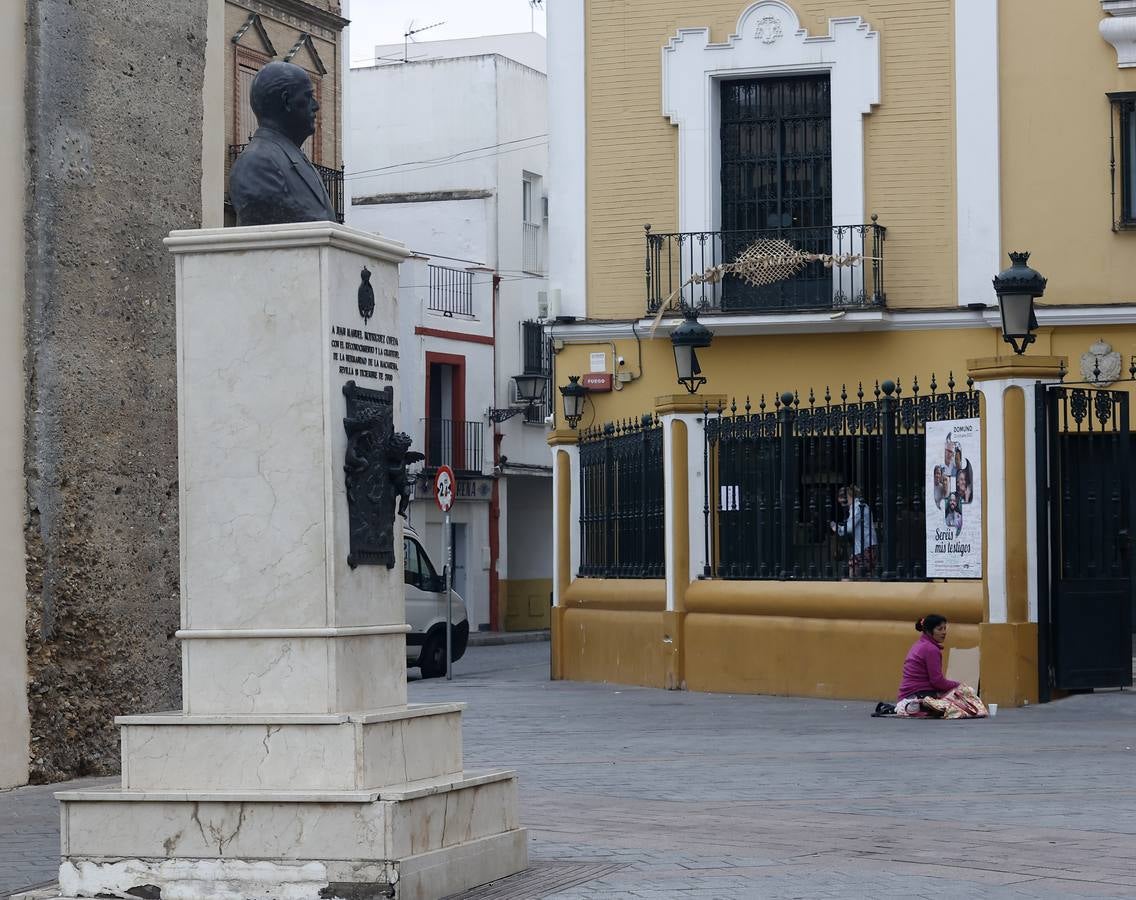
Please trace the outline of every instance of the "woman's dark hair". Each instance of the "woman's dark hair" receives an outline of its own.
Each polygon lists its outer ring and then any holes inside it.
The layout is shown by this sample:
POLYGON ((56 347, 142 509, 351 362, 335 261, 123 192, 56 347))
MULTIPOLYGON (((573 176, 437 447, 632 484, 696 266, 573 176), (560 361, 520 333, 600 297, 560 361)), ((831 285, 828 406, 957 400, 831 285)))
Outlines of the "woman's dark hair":
POLYGON ((928 614, 915 623, 915 630, 920 632, 929 634, 933 632, 939 625, 944 624, 948 621, 944 616, 936 614, 928 614))

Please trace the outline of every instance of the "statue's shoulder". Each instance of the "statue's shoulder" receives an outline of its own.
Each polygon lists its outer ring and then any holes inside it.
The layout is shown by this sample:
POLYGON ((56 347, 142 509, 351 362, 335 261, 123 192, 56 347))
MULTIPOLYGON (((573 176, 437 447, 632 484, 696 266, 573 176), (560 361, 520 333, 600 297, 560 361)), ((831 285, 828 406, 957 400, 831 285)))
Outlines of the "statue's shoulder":
POLYGON ((261 130, 257 131, 233 163, 231 173, 238 173, 242 170, 260 169, 267 167, 277 168, 282 170, 289 166, 289 160, 287 152, 280 142, 261 130))

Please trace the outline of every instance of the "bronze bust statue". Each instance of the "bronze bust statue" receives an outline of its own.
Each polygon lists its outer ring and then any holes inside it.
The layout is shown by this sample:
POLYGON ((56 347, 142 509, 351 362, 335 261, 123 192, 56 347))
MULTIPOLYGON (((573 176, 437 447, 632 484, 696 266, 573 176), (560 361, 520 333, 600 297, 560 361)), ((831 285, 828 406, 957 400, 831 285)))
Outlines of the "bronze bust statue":
POLYGON ((229 194, 240 225, 255 225, 313 221, 335 221, 336 217, 329 197, 320 177, 301 149, 303 142, 314 133, 319 106, 309 77, 303 69, 291 63, 274 61, 262 68, 254 78, 250 92, 250 104, 258 122, 258 128, 232 166, 229 181, 229 194))

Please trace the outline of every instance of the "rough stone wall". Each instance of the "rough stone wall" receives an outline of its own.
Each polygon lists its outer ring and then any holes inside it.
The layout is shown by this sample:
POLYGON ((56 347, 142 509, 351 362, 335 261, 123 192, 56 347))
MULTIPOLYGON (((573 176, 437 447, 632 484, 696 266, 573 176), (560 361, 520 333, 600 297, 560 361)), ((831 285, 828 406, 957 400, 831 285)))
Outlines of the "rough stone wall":
POLYGON ((114 715, 180 707, 180 651, 173 635, 179 624, 174 266, 161 241, 171 229, 197 227, 200 221, 202 92, 207 0, 27 0, 27 72, 28 146, 26 320, 26 431, 29 697, 32 720, 31 779, 39 782, 118 770, 119 754, 114 715))

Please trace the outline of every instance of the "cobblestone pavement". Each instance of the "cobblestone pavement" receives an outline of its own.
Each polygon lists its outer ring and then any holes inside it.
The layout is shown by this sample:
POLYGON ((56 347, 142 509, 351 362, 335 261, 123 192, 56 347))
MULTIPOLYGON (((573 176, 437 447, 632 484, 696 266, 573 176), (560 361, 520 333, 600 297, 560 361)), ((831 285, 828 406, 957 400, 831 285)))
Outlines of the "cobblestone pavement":
MULTIPOLYGON (((411 679, 411 701, 468 700, 463 734, 468 767, 511 766, 521 773, 521 819, 530 829, 534 872, 552 893, 502 881, 493 887, 492 897, 561 900, 592 898, 878 898, 1047 898, 1136 897, 1136 694, 1128 691, 1077 696, 1044 706, 1001 712, 988 721, 939 722, 870 719, 870 703, 658 691, 609 685, 548 682, 548 643, 470 648, 453 681, 411 679)), ((0 795, 0 893, 51 878, 57 844, 53 788, 32 787, 0 795)))

